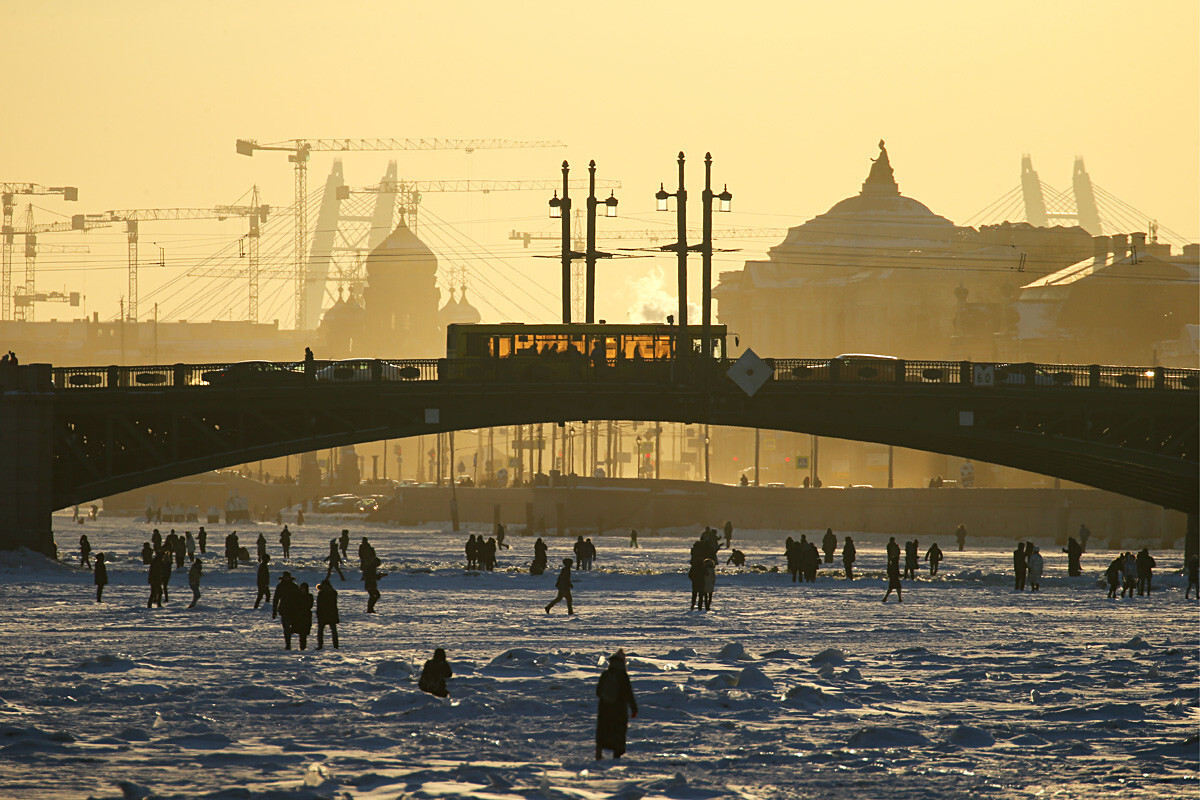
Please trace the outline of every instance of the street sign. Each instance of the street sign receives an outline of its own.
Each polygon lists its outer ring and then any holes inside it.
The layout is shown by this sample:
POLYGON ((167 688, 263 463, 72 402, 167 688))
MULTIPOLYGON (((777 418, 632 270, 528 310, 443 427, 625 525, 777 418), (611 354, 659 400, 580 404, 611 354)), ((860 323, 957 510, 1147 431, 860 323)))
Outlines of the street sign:
POLYGON ((755 354, 753 350, 748 348, 726 373, 728 377, 749 396, 753 396, 773 376, 773 368, 755 354))
POLYGON ((798 456, 794 458, 796 468, 800 470, 807 470, 809 467, 809 458, 804 456, 798 456))
POLYGON ((973 383, 977 386, 994 386, 994 365, 985 365, 975 364, 973 367, 973 383))

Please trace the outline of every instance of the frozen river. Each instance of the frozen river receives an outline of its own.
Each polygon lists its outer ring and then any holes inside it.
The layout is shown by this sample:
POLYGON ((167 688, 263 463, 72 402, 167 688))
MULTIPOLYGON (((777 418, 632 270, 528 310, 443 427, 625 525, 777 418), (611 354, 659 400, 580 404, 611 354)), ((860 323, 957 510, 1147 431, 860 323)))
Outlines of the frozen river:
POLYGON ((1083 578, 1067 578, 1065 558, 1046 537, 1047 575, 1039 594, 1012 592, 1010 541, 969 539, 967 552, 955 552, 950 534, 936 537, 948 556, 937 579, 906 582, 903 603, 882 605, 885 537, 857 536, 860 579, 848 582, 826 565, 816 583, 794 585, 783 570, 782 532, 735 532, 734 544, 748 555, 745 570, 721 565, 712 612, 688 611, 687 536, 642 537, 640 550, 620 536, 597 537, 597 569, 575 575, 576 616, 542 611, 572 540, 549 538, 551 570, 537 578, 527 574, 533 539, 512 535, 494 574, 464 572, 461 535, 314 518, 293 530, 292 560, 282 563, 276 525, 247 525, 238 532, 251 553, 261 530, 273 557, 272 586, 283 568, 315 588, 330 538, 349 526, 352 559, 339 590, 341 650, 287 651, 269 610, 254 610, 254 569, 225 570, 221 556, 227 525, 211 525, 202 600, 190 611, 185 568, 174 573, 168 607, 148 611, 145 569, 138 554, 152 527, 127 519, 101 519, 78 527, 67 516, 55 518, 63 565, 26 554, 0 554, 0 798, 538 798, 573 799, 706 798, 1197 797, 1200 766, 1197 604, 1184 601, 1180 552, 1158 552, 1154 594, 1115 602, 1096 584, 1114 552, 1085 553, 1083 578), (592 762, 596 680, 606 654, 624 646, 642 714, 630 723, 629 754, 620 761, 592 762), (378 614, 365 615, 366 598, 353 555, 360 536, 368 535, 385 563, 378 614), (438 645, 446 649, 455 672, 447 701, 418 692, 413 674, 438 645), (77 569, 79 533, 113 558, 104 604, 95 604, 90 572, 77 569))

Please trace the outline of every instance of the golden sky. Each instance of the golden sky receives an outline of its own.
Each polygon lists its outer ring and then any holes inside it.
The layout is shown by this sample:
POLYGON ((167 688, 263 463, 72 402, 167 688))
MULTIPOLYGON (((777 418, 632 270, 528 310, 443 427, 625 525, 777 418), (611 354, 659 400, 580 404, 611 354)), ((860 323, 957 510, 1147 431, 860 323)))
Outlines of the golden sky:
MULTIPOLYGON (((1043 181, 1067 189, 1074 156, 1083 156, 1094 182, 1190 241, 1200 240, 1200 59, 1197 48, 1200 14, 1196 0, 971 3, 918 0, 914 2, 435 2, 67 2, 6 3, 0 36, 7 67, 0 88, 6 123, 0 127, 0 180, 79 186, 78 204, 39 197, 39 218, 116 208, 207 206, 235 201, 255 182, 274 207, 292 203, 291 171, 284 154, 236 155, 236 138, 413 137, 560 139, 568 149, 463 153, 371 153, 345 157, 347 177, 360 186, 377 180, 392 157, 411 178, 555 178, 564 157, 580 170, 594 157, 603 177, 621 180, 621 220, 601 226, 639 228, 655 221, 653 191, 674 181, 676 151, 689 155, 690 192, 698 201, 704 150, 714 152, 716 180, 734 191, 736 211, 723 224, 775 227, 798 224, 858 190, 881 137, 886 140, 901 191, 960 224, 1017 185, 1021 154, 1030 153, 1043 181)), ((553 230, 541 192, 425 200, 443 218, 475 225, 472 235, 517 268, 554 283, 555 262, 531 259, 506 237, 508 229, 553 230)), ((125 285, 123 234, 117 230, 89 234, 93 253, 71 263, 91 267, 86 274, 48 268, 38 287, 82 287, 101 318, 114 316, 125 285)), ((158 259, 151 241, 166 242, 176 267, 214 243, 237 239, 245 222, 233 221, 178 233, 142 230, 142 259, 158 259)), ((601 281, 600 315, 620 319, 630 303, 628 284, 657 265, 671 274, 670 255, 658 259, 620 262, 601 281)), ((310 186, 324 181, 332 156, 313 156, 310 186)), ((717 269, 733 269, 754 252, 728 255, 717 269)), ((165 278, 149 270, 141 279, 145 293, 165 278)))

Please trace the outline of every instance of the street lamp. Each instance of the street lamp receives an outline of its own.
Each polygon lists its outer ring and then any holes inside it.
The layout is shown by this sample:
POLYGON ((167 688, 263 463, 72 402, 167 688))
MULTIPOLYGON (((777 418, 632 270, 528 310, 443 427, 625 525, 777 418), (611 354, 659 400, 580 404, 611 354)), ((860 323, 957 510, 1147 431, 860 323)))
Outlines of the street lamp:
POLYGON ((587 230, 585 251, 581 253, 571 250, 571 201, 569 197, 569 164, 565 160, 562 165, 563 185, 561 199, 557 193, 548 201, 550 218, 562 218, 561 241, 563 324, 571 324, 571 262, 582 257, 586 263, 585 322, 590 325, 595 320, 595 261, 601 258, 612 258, 611 254, 597 251, 595 246, 596 232, 595 223, 598 206, 604 205, 604 215, 609 218, 617 217, 618 200, 611 191, 610 197, 601 201, 595 197, 595 177, 596 165, 593 159, 589 164, 589 195, 587 199, 587 230))
POLYGON ((679 318, 681 326, 681 339, 678 350, 681 354, 685 352, 682 330, 688 321, 686 295, 687 271, 686 259, 689 252, 700 251, 702 258, 702 340, 705 354, 711 357, 711 299, 713 242, 712 237, 712 218, 714 199, 718 201, 717 206, 720 212, 730 212, 732 196, 726 185, 720 193, 713 193, 711 182, 712 153, 705 153, 705 186, 702 196, 702 239, 700 244, 689 246, 686 240, 686 191, 684 187, 684 152, 678 154, 679 188, 674 192, 667 192, 662 184, 655 194, 657 211, 668 211, 668 198, 676 197, 678 238, 676 243, 661 246, 659 250, 676 252, 678 256, 678 290, 679 318))

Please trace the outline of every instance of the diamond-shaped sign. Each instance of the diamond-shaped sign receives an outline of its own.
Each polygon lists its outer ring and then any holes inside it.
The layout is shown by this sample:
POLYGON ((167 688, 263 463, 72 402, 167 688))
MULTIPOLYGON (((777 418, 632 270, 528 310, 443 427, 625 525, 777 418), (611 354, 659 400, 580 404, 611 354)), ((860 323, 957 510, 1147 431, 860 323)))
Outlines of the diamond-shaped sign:
POLYGON ((749 396, 753 396, 773 375, 773 368, 765 361, 748 348, 726 373, 728 377, 749 396))

